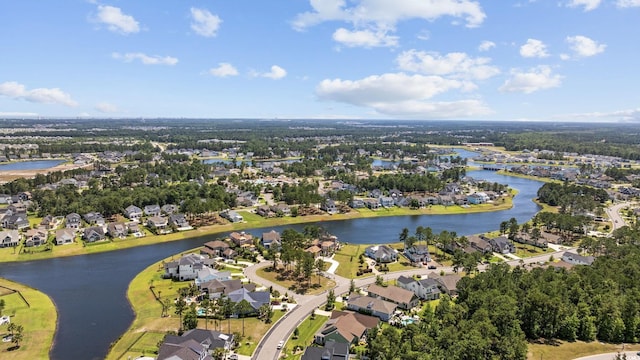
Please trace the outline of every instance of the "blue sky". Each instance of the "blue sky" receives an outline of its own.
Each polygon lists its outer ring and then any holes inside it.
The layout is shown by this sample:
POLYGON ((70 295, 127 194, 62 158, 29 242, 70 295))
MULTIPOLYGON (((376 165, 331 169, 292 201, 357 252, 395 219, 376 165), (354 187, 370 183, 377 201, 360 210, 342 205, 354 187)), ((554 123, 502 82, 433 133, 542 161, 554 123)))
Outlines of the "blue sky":
POLYGON ((0 116, 125 117, 435 119, 586 121, 640 121, 640 73, 638 69, 640 0, 486 0, 170 0, 108 1, 62 0, 51 1, 7 0, 0 2, 0 116))

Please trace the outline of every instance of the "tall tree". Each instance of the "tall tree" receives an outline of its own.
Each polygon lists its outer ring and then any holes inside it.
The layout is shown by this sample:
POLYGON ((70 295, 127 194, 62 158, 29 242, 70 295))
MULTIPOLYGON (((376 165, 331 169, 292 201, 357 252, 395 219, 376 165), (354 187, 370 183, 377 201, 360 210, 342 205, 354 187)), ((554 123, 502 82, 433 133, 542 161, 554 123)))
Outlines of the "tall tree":
POLYGON ((240 302, 236 303, 234 307, 235 311, 242 320, 242 336, 245 336, 245 317, 252 312, 253 312, 253 309, 251 305, 247 300, 243 299, 240 302))

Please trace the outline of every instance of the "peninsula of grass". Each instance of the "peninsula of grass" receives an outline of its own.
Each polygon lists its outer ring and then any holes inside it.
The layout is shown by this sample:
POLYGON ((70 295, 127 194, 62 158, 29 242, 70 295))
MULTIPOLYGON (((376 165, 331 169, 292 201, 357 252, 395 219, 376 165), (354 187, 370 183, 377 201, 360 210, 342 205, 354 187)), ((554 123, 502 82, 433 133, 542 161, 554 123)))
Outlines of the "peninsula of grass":
MULTIPOLYGON (((339 266, 336 270, 336 275, 350 279, 361 278, 370 276, 374 273, 365 273, 359 276, 357 274, 359 269, 363 269, 366 268, 366 263, 360 264, 359 258, 361 254, 364 254, 365 249, 374 244, 343 244, 338 251, 334 254, 333 259, 339 262, 339 266)), ((398 261, 386 264, 389 271, 398 271, 410 269, 415 269, 404 256, 400 256, 398 261)), ((389 246, 396 248, 401 248, 403 244, 395 243, 389 246)))
POLYGON ((49 250, 34 248, 27 253, 21 246, 17 248, 0 248, 0 262, 10 262, 38 260, 59 257, 73 256, 117 250, 166 242, 202 237, 204 242, 212 239, 203 239, 213 235, 255 228, 296 224, 364 218, 392 216, 421 215, 438 215, 472 213, 505 210, 513 207, 512 196, 499 200, 495 203, 475 205, 465 207, 456 205, 452 206, 436 205, 418 209, 402 208, 393 208, 373 210, 367 209, 357 209, 344 214, 328 214, 291 217, 271 218, 266 219, 248 211, 237 211, 245 218, 244 222, 204 226, 196 229, 162 235, 148 235, 140 238, 132 237, 121 239, 103 241, 87 245, 80 241, 68 245, 54 246, 49 250))
MULTIPOLYGON (((49 352, 52 345, 57 324, 57 311, 54 304, 48 296, 41 292, 21 284, 0 278, 0 300, 4 300, 5 304, 2 314, 10 316, 10 321, 23 327, 23 338, 18 349, 14 349, 15 344, 11 342, 0 342, 0 358, 20 360, 21 359, 49 359, 49 352)), ((8 324, 0 325, 0 336, 4 337, 9 334, 8 324)))
MULTIPOLYGON (((170 261, 171 257, 148 267, 136 276, 129 285, 127 296, 135 315, 135 319, 129 328, 117 341, 112 344, 106 359, 133 359, 142 356, 154 356, 158 349, 158 344, 169 331, 177 332, 180 326, 180 319, 172 306, 169 310, 167 316, 162 317, 162 308, 161 301, 168 299, 172 302, 178 297, 178 289, 189 286, 192 282, 188 281, 181 282, 163 278, 164 270, 163 261, 170 261)), ((280 311, 274 311, 271 323, 268 324, 254 317, 244 318, 244 335, 239 342, 240 346, 235 350, 239 353, 250 356, 257 346, 259 341, 273 324, 285 314, 280 311)), ((243 334, 243 319, 232 319, 218 320, 199 318, 198 328, 217 330, 221 332, 243 334)), ((194 252, 192 250, 184 253, 194 252)))

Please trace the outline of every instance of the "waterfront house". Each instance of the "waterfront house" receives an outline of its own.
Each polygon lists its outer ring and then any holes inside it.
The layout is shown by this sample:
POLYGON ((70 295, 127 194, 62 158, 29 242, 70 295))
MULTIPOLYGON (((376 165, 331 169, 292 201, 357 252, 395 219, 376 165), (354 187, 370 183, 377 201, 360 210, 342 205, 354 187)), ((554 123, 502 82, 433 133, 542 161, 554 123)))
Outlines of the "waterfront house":
POLYGON ((490 240, 483 235, 472 235, 468 237, 468 239, 470 246, 478 251, 482 252, 484 254, 493 252, 493 248, 489 241, 487 240, 490 240))
POLYGON ((404 254, 411 262, 415 263, 424 264, 431 261, 429 250, 426 245, 415 245, 405 249, 404 254))
POLYGON ((18 246, 18 245, 20 241, 20 233, 16 230, 2 230, 4 231, 0 231, 0 247, 4 248, 7 247, 13 247, 18 246))
POLYGON ((492 247, 493 251, 502 254, 515 253, 515 247, 507 237, 503 236, 499 236, 488 240, 492 247))
POLYGON ((126 217, 132 221, 139 221, 143 214, 142 209, 134 205, 130 205, 125 209, 124 214, 126 217))
POLYGON ((180 213, 174 213, 170 215, 169 216, 169 224, 174 227, 178 230, 182 231, 183 230, 188 230, 192 228, 186 218, 184 214, 180 213))
POLYGON ((277 215, 289 216, 291 215, 291 211, 290 207, 286 204, 282 203, 274 205, 273 204, 270 208, 271 211, 277 215))
POLYGON ((334 214, 338 212, 338 210, 336 206, 335 201, 331 199, 325 199, 322 203, 320 207, 320 209, 330 214, 334 214))
MULTIPOLYGON (((200 287, 201 284, 214 280, 223 281, 231 280, 231 271, 219 271, 212 268, 208 266, 204 266, 196 271, 196 276, 194 282, 196 286, 200 287)), ((213 265, 214 263, 206 261, 207 259, 202 260, 202 264, 207 265, 213 265)))
POLYGON ((396 261, 398 256, 396 250, 386 245, 374 245, 366 248, 365 251, 366 256, 381 263, 388 263, 396 261))
POLYGON ((62 229, 56 230, 55 237, 55 241, 56 245, 61 245, 70 244, 74 242, 75 236, 74 230, 72 229, 64 228, 66 229, 62 229))
POLYGON ((230 210, 226 210, 221 212, 220 211, 220 216, 228 220, 233 223, 240 222, 244 220, 242 216, 238 213, 236 211, 230 210))
POLYGON ((279 249, 281 244, 281 234, 275 230, 271 230, 271 231, 263 233, 262 235, 261 242, 264 247, 268 249, 279 249))
POLYGON ((72 214, 68 214, 65 218, 65 227, 69 229, 78 230, 80 229, 82 220, 79 214, 75 213, 70 213, 72 214))
POLYGON ((211 360, 216 349, 220 349, 225 353, 229 352, 234 346, 234 336, 231 334, 227 334, 212 330, 198 329, 192 329, 187 331, 180 336, 174 335, 166 335, 163 340, 161 345, 159 346, 157 360, 211 360))
POLYGON ((115 239, 116 238, 125 239, 128 234, 128 230, 124 223, 120 222, 115 222, 117 223, 109 223, 107 226, 107 232, 111 237, 115 239))
POLYGON ((39 246, 46 244, 48 237, 46 231, 36 229, 32 229, 25 232, 25 247, 39 246))
POLYGON ((251 247, 254 245, 253 242, 253 235, 251 234, 246 233, 244 231, 240 232, 232 232, 229 236, 231 241, 235 244, 240 247, 251 247))
POLYGON ((104 231, 102 227, 98 226, 93 226, 95 227, 91 227, 84 229, 83 235, 83 239, 87 242, 94 242, 104 240, 106 239, 104 231))
POLYGON ((393 197, 387 196, 380 196, 379 199, 380 206, 386 208, 390 208, 394 206, 395 205, 395 201, 393 197))
POLYGON ((165 277, 172 278, 182 281, 193 280, 197 277, 197 272, 205 266, 204 263, 205 257, 197 254, 186 254, 176 261, 169 262, 164 264, 165 273, 165 277))
POLYGON ((167 230, 168 222, 166 217, 160 216, 152 216, 154 217, 149 217, 147 220, 147 226, 148 228, 153 230, 157 233, 159 234, 161 233, 170 232, 170 230, 167 230))
POLYGON ((408 310, 419 305, 419 300, 415 293, 409 290, 404 289, 400 287, 390 285, 385 287, 373 284, 368 287, 367 292, 369 297, 377 298, 394 303, 400 308, 408 310))
POLYGON ((439 283, 434 279, 428 278, 417 280, 411 277, 401 276, 397 279, 398 286, 413 293, 418 297, 423 300, 434 300, 439 298, 441 292, 439 288, 439 283))
POLYGON ((230 246, 227 242, 219 240, 213 240, 205 243, 203 248, 201 249, 201 253, 203 253, 213 257, 221 257, 224 251, 230 248, 230 246))
POLYGON ((240 279, 226 280, 219 280, 215 279, 208 281, 204 282, 198 285, 199 289, 206 294, 207 294, 210 300, 217 299, 223 296, 226 296, 230 293, 243 288, 250 292, 254 292, 257 286, 253 283, 245 283, 244 285, 240 279))

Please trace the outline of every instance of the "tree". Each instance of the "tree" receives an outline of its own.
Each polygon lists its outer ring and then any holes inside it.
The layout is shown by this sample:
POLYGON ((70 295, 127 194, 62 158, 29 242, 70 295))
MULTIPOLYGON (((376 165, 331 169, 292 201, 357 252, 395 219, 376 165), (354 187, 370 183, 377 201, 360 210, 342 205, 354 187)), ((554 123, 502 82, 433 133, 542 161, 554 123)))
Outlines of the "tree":
POLYGON ((383 286, 384 284, 384 280, 382 276, 378 275, 377 275, 375 280, 375 284, 379 286, 383 286))
POLYGON ((2 316, 3 311, 5 307, 5 301, 4 299, 0 299, 0 316, 2 316))
POLYGON ((318 284, 320 284, 320 276, 324 270, 324 265, 325 265, 324 261, 320 258, 318 258, 315 264, 316 269, 318 277, 318 284))
POLYGON ((409 238, 409 229, 405 227, 405 229, 404 227, 399 235, 399 241, 403 243, 406 249, 407 245, 406 243, 408 236, 409 238))
POLYGON ((350 284, 349 290, 349 294, 354 293, 356 289, 355 282, 353 279, 351 279, 350 284))
POLYGON ((193 303, 191 307, 190 305, 184 316, 183 322, 182 327, 183 325, 183 330, 187 331, 196 328, 198 324, 197 312, 196 310, 195 303, 193 303))
POLYGON ((263 304, 258 310, 259 318, 264 320, 266 324, 272 323, 271 322, 273 314, 273 310, 271 306, 268 304, 263 304))
POLYGON ((208 296, 206 296, 200 303, 200 305, 205 315, 205 330, 209 329, 208 328, 208 320, 209 316, 210 302, 211 302, 208 296))
POLYGON ((239 317, 242 318, 242 336, 245 336, 245 326, 244 328, 245 323, 244 318, 253 311, 253 309, 251 305, 247 300, 244 299, 237 303, 236 303, 234 308, 239 317))
POLYGON ((179 315, 180 319, 180 332, 182 329, 182 316, 185 311, 187 307, 187 304, 183 297, 179 297, 177 301, 176 301, 174 305, 175 307, 175 314, 179 315))
POLYGON ((165 299, 161 301, 162 307, 162 312, 161 317, 165 317, 168 316, 168 313, 171 306, 171 299, 167 298, 165 298, 165 299))
POLYGON ((328 291, 327 296, 327 302, 325 308, 326 311, 330 311, 334 309, 335 303, 334 305, 336 298, 333 289, 332 289, 328 291))
POLYGON ((12 339, 10 340, 14 343, 16 348, 20 348, 20 343, 23 339, 23 331, 24 329, 22 325, 11 323, 8 327, 8 329, 11 333, 12 339))

